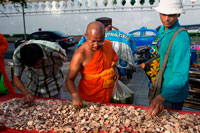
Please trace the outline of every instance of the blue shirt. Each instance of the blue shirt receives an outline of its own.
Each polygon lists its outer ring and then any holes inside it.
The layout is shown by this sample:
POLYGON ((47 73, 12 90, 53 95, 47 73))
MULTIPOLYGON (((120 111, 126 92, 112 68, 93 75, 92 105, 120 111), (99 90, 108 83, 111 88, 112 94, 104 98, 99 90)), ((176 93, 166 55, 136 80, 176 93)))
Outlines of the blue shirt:
MULTIPOLYGON (((112 31, 105 31, 105 40, 110 40, 112 42, 123 42, 121 43, 125 44, 131 49, 132 53, 132 54, 136 54, 136 46, 134 40, 134 36, 131 34, 124 33, 120 31, 116 30, 112 31)), ((78 48, 80 46, 85 42, 87 41, 85 37, 86 36, 82 36, 81 40, 79 42, 76 47, 78 48)))
MULTIPOLYGON (((184 101, 187 97, 188 96, 189 82, 188 80, 189 76, 190 56, 190 38, 187 32, 185 31, 181 31, 176 37, 172 45, 168 59, 168 60, 164 73, 163 77, 162 90, 161 94, 165 100, 172 102, 180 102, 184 101)), ((160 43, 159 49, 160 59, 160 64, 162 64, 164 60, 169 44, 173 35, 180 27, 180 25, 178 21, 172 26, 165 31, 164 29, 165 27, 163 26, 160 28, 159 33, 159 38, 163 38, 160 43)))
MULTIPOLYGON (((130 68, 130 66, 134 66, 134 65, 136 58, 136 47, 134 39, 134 36, 131 34, 129 34, 116 30, 112 31, 106 31, 105 34, 105 40, 108 40, 112 42, 112 46, 115 52, 117 53, 119 60, 116 64, 118 67, 123 68, 130 68)), ((87 41, 84 35, 79 42, 76 47, 78 48, 80 46, 85 42, 87 41)))

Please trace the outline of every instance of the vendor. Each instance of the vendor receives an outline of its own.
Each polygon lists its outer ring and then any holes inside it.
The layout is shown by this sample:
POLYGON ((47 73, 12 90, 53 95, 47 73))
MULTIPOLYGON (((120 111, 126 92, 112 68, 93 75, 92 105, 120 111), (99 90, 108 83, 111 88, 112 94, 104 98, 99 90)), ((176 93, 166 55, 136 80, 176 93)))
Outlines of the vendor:
MULTIPOLYGON (((152 101, 150 104, 149 114, 155 116, 159 114, 164 108, 167 109, 182 110, 183 105, 185 98, 186 100, 188 96, 189 84, 189 77, 190 55, 190 38, 187 32, 188 31, 180 31, 182 32, 178 33, 173 42, 172 45, 167 62, 165 70, 163 74, 161 93, 157 96, 153 98, 152 96, 152 101)), ((177 30, 181 28, 178 19, 183 12, 181 0, 160 0, 159 6, 154 9, 160 14, 160 18, 163 25, 163 26, 160 27, 159 32, 159 46, 160 64, 163 64, 166 53, 172 37, 177 30)), ((161 69, 162 65, 160 65, 161 69)))
POLYGON ((58 44, 52 42, 37 40, 31 40, 29 41, 24 43, 19 46, 14 52, 13 58, 14 66, 14 73, 13 80, 16 87, 18 89, 25 95, 24 98, 25 102, 31 102, 34 100, 33 96, 38 96, 50 98, 62 98, 63 89, 65 88, 64 83, 63 74, 61 70, 61 68, 64 62, 67 61, 65 50, 61 48, 58 44), (24 68, 26 68, 28 73, 28 80, 26 88, 25 86, 21 79, 22 71, 23 73, 24 68))
POLYGON ((16 93, 15 92, 14 88, 10 82, 7 74, 6 73, 4 61, 4 57, 3 56, 7 50, 8 48, 8 43, 5 37, 1 34, 0 35, 0 95, 4 95, 10 93, 8 94, 12 93, 16 93))

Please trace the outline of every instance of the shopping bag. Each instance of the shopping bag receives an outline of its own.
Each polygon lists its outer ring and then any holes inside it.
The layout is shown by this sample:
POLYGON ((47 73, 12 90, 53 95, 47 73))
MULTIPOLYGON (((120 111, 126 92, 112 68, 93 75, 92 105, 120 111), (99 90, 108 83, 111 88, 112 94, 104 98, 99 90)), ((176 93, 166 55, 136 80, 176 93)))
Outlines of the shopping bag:
POLYGON ((160 64, 160 57, 158 54, 157 56, 151 59, 144 63, 142 67, 144 70, 147 76, 151 83, 153 83, 155 80, 157 76, 159 70, 160 64))
POLYGON ((3 95, 8 94, 8 89, 5 85, 4 87, 4 77, 2 73, 0 73, 0 95, 3 95))
POLYGON ((159 71, 154 82, 152 83, 151 84, 149 88, 148 96, 149 104, 151 104, 152 100, 161 93, 162 84, 163 76, 163 72, 161 71, 159 71))
POLYGON ((127 87, 122 81, 118 80, 115 82, 115 84, 111 100, 111 103, 115 103, 126 104, 132 104, 134 99, 134 92, 127 87))
POLYGON ((150 104, 154 97, 160 94, 161 90, 162 77, 163 76, 159 74, 160 61, 160 57, 158 54, 157 56, 144 63, 142 67, 144 70, 147 76, 151 83, 151 85, 150 85, 148 94, 149 104, 150 104))

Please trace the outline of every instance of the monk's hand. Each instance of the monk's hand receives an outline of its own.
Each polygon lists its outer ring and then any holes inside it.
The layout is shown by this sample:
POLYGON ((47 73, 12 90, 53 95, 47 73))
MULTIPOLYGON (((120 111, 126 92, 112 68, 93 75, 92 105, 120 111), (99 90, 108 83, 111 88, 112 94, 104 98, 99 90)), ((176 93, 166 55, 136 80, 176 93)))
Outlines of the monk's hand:
POLYGON ((164 108, 163 104, 165 100, 161 95, 158 95, 157 97, 153 99, 150 105, 150 107, 148 111, 148 114, 152 116, 155 116, 162 112, 162 111, 164 108))
POLYGON ((34 98, 31 93, 28 93, 24 95, 24 102, 30 104, 28 103, 32 103, 34 100, 34 98))
POLYGON ((76 92, 77 93, 73 93, 72 96, 72 102, 75 108, 79 108, 83 107, 83 103, 82 99, 81 99, 79 94, 76 92))

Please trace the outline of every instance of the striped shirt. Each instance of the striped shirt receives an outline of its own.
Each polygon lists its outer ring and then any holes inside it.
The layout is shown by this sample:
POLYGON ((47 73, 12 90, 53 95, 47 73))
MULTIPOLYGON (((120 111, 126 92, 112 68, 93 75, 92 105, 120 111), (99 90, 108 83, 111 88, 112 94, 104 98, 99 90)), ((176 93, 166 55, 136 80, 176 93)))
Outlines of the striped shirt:
POLYGON ((13 58, 14 66, 14 75, 18 76, 22 76, 23 68, 25 68, 27 72, 28 81, 26 86, 29 91, 30 91, 32 95, 36 96, 49 97, 53 97, 57 95, 59 93, 60 89, 64 87, 63 82, 63 74, 61 70, 63 63, 67 61, 65 50, 61 48, 58 44, 51 42, 39 40, 31 40, 17 47, 17 48, 14 52, 13 58), (44 57, 43 58, 41 67, 35 69, 31 67, 25 66, 25 65, 21 63, 20 50, 24 45, 27 45, 32 43, 34 43, 39 45, 42 49, 44 57))

